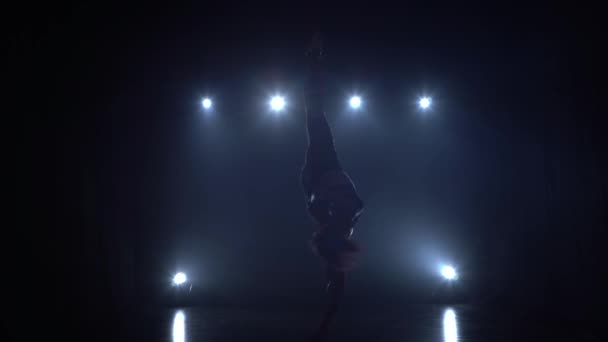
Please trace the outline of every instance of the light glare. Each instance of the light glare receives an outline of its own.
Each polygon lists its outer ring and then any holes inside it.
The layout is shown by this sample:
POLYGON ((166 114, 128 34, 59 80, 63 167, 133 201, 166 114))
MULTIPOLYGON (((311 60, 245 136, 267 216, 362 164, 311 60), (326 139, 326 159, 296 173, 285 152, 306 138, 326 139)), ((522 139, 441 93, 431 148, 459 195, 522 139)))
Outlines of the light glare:
POLYGON ((185 273, 181 272, 179 272, 174 276, 173 281, 175 285, 180 285, 186 282, 187 280, 185 273))
POLYGON ((448 265, 441 267, 441 273, 443 277, 449 280, 452 280, 456 278, 457 276, 455 269, 451 266, 446 266, 448 265))
POLYGON ((209 98, 205 98, 202 100, 202 104, 203 108, 207 110, 211 108, 212 106, 212 102, 209 98))
POLYGON ((286 103, 284 98, 281 96, 273 96, 270 101, 270 105, 272 110, 278 112, 278 111, 282 111, 285 107, 286 103))
POLYGON ((419 104, 420 108, 424 109, 428 109, 430 107, 431 103, 431 98, 427 97, 423 97, 419 100, 419 104))
POLYGON ((360 108, 361 104, 361 98, 358 96, 354 96, 350 98, 349 103, 351 107, 351 108, 356 109, 360 108))

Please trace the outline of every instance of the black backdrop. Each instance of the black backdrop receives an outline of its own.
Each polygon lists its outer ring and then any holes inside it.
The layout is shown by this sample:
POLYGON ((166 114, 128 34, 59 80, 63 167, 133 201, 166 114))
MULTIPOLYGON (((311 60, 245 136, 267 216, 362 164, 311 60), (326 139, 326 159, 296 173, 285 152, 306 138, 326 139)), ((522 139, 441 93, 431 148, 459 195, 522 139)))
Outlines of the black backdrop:
POLYGON ((547 6, 499 7, 412 5, 408 8, 325 7, 320 13, 309 6, 248 8, 148 5, 144 7, 91 5, 22 8, 10 32, 8 73, 20 129, 6 144, 15 155, 16 184, 17 224, 7 229, 18 233, 6 241, 8 273, 24 277, 13 285, 25 291, 12 299, 47 322, 49 331, 75 335, 105 325, 98 337, 104 339, 116 333, 146 333, 135 323, 145 305, 159 302, 171 272, 185 266, 201 284, 200 296, 242 302, 271 298, 316 298, 321 282, 319 267, 305 246, 312 228, 305 212, 297 178, 305 144, 301 101, 298 97, 302 49, 317 21, 326 31, 331 99, 330 116, 341 156, 369 206, 356 234, 367 248, 360 270, 352 275, 351 295, 371 300, 399 297, 405 302, 423 299, 436 284, 432 265, 443 258, 454 259, 469 276, 463 286, 471 298, 485 300, 513 299, 546 306, 555 297, 579 318, 589 319, 602 294, 602 234, 606 224, 606 146, 603 96, 604 56, 600 47, 602 24, 597 11, 547 6), (285 118, 268 117, 264 99, 278 88, 287 93, 291 102, 285 118), (357 118, 343 109, 344 97, 356 89, 365 97, 365 111, 357 118), (430 115, 420 116, 412 102, 423 90, 433 94, 436 106, 430 115), (201 94, 213 94, 217 105, 214 116, 204 116, 197 105, 201 94), (58 316, 72 324, 54 324, 58 316), (19 299, 34 298, 33 307, 19 299))

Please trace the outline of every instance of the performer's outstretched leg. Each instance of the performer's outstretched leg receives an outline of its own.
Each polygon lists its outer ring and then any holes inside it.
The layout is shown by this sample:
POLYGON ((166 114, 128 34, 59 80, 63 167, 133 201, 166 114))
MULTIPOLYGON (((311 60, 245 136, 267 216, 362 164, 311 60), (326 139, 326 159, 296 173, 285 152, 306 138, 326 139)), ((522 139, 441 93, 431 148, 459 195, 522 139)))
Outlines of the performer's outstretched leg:
POLYGON ((356 192, 354 185, 340 164, 335 148, 332 133, 323 110, 324 88, 320 66, 321 49, 319 43, 309 56, 310 60, 310 73, 305 92, 306 110, 306 123, 308 138, 308 147, 306 152, 305 165, 302 171, 302 184, 307 199, 308 211, 318 225, 318 230, 314 233, 312 244, 316 254, 323 258, 326 268, 328 305, 318 331, 315 337, 319 339, 325 337, 332 319, 337 310, 339 302, 344 292, 345 272, 352 268, 355 255, 359 249, 350 239, 355 224, 363 208, 363 204, 356 192))
POLYGON ((307 197, 311 196, 315 187, 318 187, 322 176, 331 171, 338 171, 342 170, 335 148, 331 129, 328 123, 323 109, 323 105, 325 92, 322 72, 320 64, 321 52, 319 47, 310 52, 309 59, 309 78, 307 81, 305 93, 306 113, 306 124, 308 140, 308 147, 306 152, 305 165, 302 174, 302 183, 307 197))

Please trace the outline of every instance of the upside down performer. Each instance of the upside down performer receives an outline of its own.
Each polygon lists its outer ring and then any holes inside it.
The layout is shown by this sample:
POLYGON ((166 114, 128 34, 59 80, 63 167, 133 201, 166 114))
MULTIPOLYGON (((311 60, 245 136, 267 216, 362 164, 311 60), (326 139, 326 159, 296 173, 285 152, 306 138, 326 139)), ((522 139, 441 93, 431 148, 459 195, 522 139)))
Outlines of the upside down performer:
POLYGON ((359 197, 352 181, 342 168, 335 149, 332 133, 324 113, 323 106, 325 92, 321 67, 322 50, 320 38, 316 36, 308 54, 309 76, 305 89, 306 120, 308 143, 301 180, 307 203, 308 212, 315 222, 316 228, 311 244, 314 252, 323 260, 326 272, 328 304, 325 314, 315 337, 321 338, 326 335, 331 321, 338 307, 339 301, 344 291, 345 273, 351 270, 354 265, 354 259, 360 248, 351 239, 354 227, 363 209, 363 202, 359 197))

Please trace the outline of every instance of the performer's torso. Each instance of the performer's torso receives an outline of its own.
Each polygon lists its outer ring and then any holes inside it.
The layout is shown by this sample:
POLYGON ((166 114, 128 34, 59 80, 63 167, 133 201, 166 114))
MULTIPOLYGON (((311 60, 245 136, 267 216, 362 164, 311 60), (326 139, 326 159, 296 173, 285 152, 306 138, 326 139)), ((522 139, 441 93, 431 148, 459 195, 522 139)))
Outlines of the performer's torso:
POLYGON ((308 201, 308 210, 318 223, 332 225, 338 224, 347 228, 351 228, 356 222, 363 209, 363 203, 357 194, 356 189, 352 181, 344 171, 338 170, 326 173, 322 178, 314 189, 308 201))

